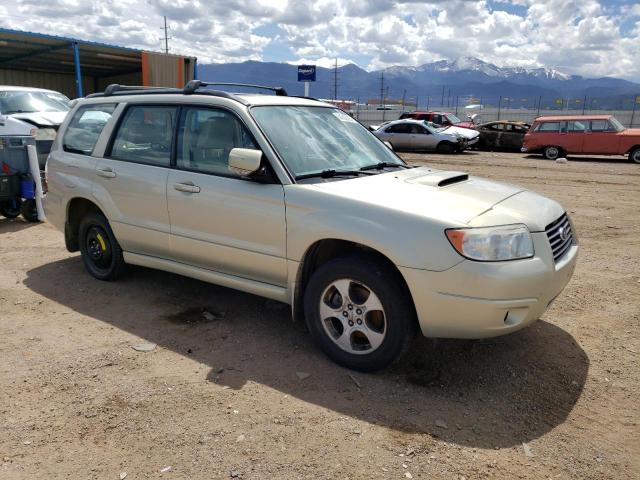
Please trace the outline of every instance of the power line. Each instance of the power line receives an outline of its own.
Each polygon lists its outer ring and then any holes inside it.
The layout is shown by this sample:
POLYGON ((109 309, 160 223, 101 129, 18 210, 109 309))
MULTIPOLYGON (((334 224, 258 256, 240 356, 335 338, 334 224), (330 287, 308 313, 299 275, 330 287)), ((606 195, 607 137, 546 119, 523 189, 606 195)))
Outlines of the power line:
POLYGON ((169 40, 173 37, 169 37, 168 34, 169 27, 167 25, 167 18, 168 17, 164 16, 164 27, 160 27, 161 30, 164 30, 164 37, 161 37, 160 40, 164 40, 165 48, 165 54, 168 54, 169 52, 168 40, 169 40))

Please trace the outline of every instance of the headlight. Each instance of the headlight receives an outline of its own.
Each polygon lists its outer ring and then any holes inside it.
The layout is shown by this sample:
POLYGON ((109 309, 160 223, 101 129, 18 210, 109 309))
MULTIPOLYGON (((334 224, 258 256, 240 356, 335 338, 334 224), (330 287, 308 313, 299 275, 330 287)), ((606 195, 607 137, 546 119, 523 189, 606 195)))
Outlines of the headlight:
POLYGON ((49 140, 54 140, 56 136, 56 130, 52 128, 38 128, 35 133, 35 137, 36 141, 49 140))
POLYGON ((469 259, 479 261, 502 261, 529 258, 535 254, 531 235, 526 225, 507 225, 492 227, 457 229, 450 229, 445 231, 447 237, 452 245, 459 254, 469 259))

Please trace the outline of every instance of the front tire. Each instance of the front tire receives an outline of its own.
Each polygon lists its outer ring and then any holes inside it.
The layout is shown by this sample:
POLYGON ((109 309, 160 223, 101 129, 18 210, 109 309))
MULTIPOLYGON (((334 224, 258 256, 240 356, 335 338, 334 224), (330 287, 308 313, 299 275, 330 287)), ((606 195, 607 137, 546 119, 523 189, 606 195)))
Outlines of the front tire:
POLYGON ((556 146, 547 146, 543 151, 543 156, 548 160, 555 160, 560 157, 561 153, 562 153, 560 148, 556 146))
POLYGON ((640 164, 640 148, 636 148, 629 153, 629 161, 640 164))
POLYGON ((366 372, 383 369, 396 360, 409 345, 415 334, 417 323, 412 301, 398 272, 369 256, 350 256, 329 261, 314 272, 305 290, 304 299, 305 321, 314 340, 327 356, 337 363, 350 369, 366 372))
POLYGON ((450 143, 445 141, 446 142, 440 142, 437 146, 437 152, 443 154, 451 154, 455 152, 456 148, 457 147, 450 143))
POLYGON ((88 272, 94 277, 100 280, 109 281, 115 280, 123 274, 126 265, 123 258, 122 250, 117 241, 112 231, 106 218, 102 215, 94 213, 86 216, 82 219, 79 230, 79 242, 82 259, 88 272))

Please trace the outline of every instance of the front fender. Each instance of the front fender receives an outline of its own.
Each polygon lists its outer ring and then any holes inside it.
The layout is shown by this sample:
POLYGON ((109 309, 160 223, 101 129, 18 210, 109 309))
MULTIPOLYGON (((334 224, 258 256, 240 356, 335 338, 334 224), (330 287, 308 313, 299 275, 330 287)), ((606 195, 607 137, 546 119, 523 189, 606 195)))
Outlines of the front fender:
POLYGON ((309 189, 298 189, 294 186, 286 188, 287 216, 287 259, 298 262, 302 260, 309 247, 320 240, 329 239, 343 240, 358 243, 375 250, 389 258, 395 265, 443 272, 463 260, 452 248, 445 236, 444 229, 453 226, 441 224, 436 220, 426 219, 409 213, 356 201, 347 201, 309 189))

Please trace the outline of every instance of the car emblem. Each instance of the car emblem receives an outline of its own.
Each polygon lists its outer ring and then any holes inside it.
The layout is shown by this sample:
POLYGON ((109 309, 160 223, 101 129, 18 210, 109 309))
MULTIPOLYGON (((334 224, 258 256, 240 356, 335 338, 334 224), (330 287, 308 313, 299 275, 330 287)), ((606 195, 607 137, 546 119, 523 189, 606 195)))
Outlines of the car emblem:
POLYGON ((559 234, 560 238, 562 241, 566 241, 570 236, 570 231, 568 228, 562 227, 559 230, 559 234))

